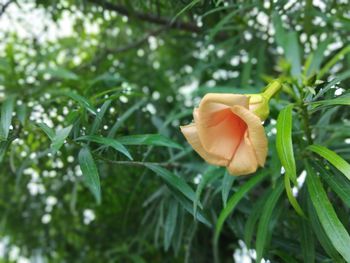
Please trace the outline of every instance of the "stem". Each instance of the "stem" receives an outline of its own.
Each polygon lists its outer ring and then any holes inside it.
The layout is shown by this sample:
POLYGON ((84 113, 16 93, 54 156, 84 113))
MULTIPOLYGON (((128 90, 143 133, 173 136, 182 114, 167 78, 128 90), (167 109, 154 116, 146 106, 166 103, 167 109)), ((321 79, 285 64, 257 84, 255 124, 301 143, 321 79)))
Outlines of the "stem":
POLYGON ((267 100, 271 100, 269 99, 274 96, 282 87, 282 85, 280 81, 278 80, 276 80, 271 83, 270 83, 266 89, 263 93, 263 94, 267 100))

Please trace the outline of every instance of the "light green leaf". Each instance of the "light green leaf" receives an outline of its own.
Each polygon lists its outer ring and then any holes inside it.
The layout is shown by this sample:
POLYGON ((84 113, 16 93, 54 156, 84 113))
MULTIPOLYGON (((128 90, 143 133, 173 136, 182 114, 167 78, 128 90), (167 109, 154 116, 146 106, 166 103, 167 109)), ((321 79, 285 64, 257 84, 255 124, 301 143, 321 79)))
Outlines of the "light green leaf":
POLYGON ((57 131, 53 139, 52 140, 51 148, 52 148, 54 152, 56 152, 61 148, 64 143, 64 142, 70 133, 72 129, 73 125, 70 125, 70 126, 63 128, 57 131))
POLYGON ((332 99, 326 100, 316 101, 311 104, 313 106, 314 110, 316 110, 315 108, 319 109, 320 108, 328 106, 338 105, 342 105, 349 106, 350 104, 350 94, 344 94, 344 95, 336 97, 332 99))
POLYGON ((322 78, 332 67, 348 53, 350 52, 350 46, 346 46, 341 50, 328 62, 322 67, 318 74, 318 79, 322 78))
POLYGON ((219 216, 216 224, 215 229, 214 243, 217 244, 219 236, 221 232, 221 230, 225 221, 231 213, 232 213, 236 206, 242 198, 244 198, 247 193, 257 185, 266 177, 267 173, 265 172, 260 172, 249 179, 245 184, 241 186, 239 190, 230 197, 227 204, 221 212, 219 216))
POLYGON ((296 168, 293 149, 292 138, 292 111, 294 105, 290 104, 281 111, 278 116, 277 123, 276 147, 277 149, 278 155, 283 166, 285 170, 285 175, 297 186, 296 175, 296 168))
POLYGON ((66 80, 78 80, 79 78, 76 74, 71 71, 68 70, 64 68, 58 67, 56 68, 50 68, 46 70, 46 73, 49 73, 52 77, 61 79, 66 80))
POLYGON ((95 135, 86 135, 88 136, 83 136, 76 139, 77 140, 83 140, 90 141, 104 145, 109 146, 113 148, 117 151, 122 153, 123 154, 131 160, 133 160, 133 159, 129 152, 118 140, 106 137, 103 137, 95 135))
POLYGON ((288 176, 284 176, 284 180, 285 188, 287 195, 288 198, 290 203, 295 210, 300 216, 305 217, 304 213, 295 197, 293 196, 292 189, 290 183, 290 178, 289 180, 288 176))
POLYGON ((37 127, 38 125, 45 133, 49 138, 51 141, 54 140, 55 135, 55 131, 47 125, 44 123, 37 123, 37 127))
POLYGON ((142 135, 134 135, 119 137, 118 140, 121 143, 125 145, 142 145, 157 146, 161 146, 180 149, 183 149, 183 147, 177 143, 166 137, 162 135, 158 134, 146 134, 142 135))
POLYGON ((257 230, 256 244, 256 248, 257 258, 256 262, 260 262, 261 258, 262 258, 265 247, 267 244, 267 240, 268 233, 272 230, 268 228, 272 219, 271 217, 279 199, 283 191, 283 184, 281 180, 278 184, 277 182, 275 189, 273 189, 266 202, 262 211, 257 230))
POLYGON ((350 236, 341 222, 338 218, 336 213, 331 203, 328 198, 326 193, 319 178, 316 174, 311 166, 306 162, 305 164, 308 175, 306 180, 309 194, 312 202, 317 214, 321 224, 325 231, 335 248, 343 257, 347 262, 350 262, 350 252, 349 248, 350 240, 350 236))
POLYGON ((85 147, 80 150, 78 157, 80 167, 83 174, 84 181, 94 196, 98 204, 102 203, 101 202, 101 192, 100 181, 98 171, 95 163, 91 153, 88 147, 85 147))
POLYGON ((13 110, 14 110, 15 96, 10 96, 6 98, 6 99, 3 103, 1 109, 1 114, 0 137, 0 141, 4 141, 7 140, 9 132, 10 126, 11 126, 13 110))
MULTIPOLYGON (((177 176, 169 171, 168 170, 156 165, 152 164, 145 164, 145 166, 154 172, 158 175, 168 184, 181 193, 193 202, 195 201, 196 197, 196 195, 192 188, 190 187, 182 177, 177 176)), ((202 207, 200 203, 199 202, 198 206, 202 207)))
POLYGON ((309 145, 307 149, 314 152, 324 158, 332 164, 350 180, 350 164, 346 161, 343 158, 333 151, 323 146, 319 145, 309 145))

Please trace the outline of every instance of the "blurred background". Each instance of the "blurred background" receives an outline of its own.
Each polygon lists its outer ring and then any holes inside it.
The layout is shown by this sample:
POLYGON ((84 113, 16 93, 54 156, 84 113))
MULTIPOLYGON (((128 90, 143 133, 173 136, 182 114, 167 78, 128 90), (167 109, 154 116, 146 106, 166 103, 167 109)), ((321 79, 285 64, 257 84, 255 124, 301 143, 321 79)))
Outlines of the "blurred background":
MULTIPOLYGON (((229 176, 223 168, 209 166, 195 154, 180 132, 179 127, 192 121, 192 109, 207 92, 242 93, 259 93, 267 82, 281 75, 288 77, 291 69, 290 63, 300 63, 292 57, 300 57, 302 62, 312 53, 314 71, 350 42, 350 9, 348 1, 284 1, 178 0, 174 1, 152 0, 8 0, 0 0, 0 101, 13 96, 13 118, 8 139, 0 143, 0 262, 215 262, 253 262, 256 251, 248 249, 255 235, 254 225, 260 214, 256 212, 249 228, 245 228, 247 218, 269 191, 270 183, 262 184, 242 200, 233 217, 225 224, 218 247, 213 247, 213 225, 230 195, 238 190, 245 179, 229 176), (81 146, 89 144, 101 181, 101 203, 84 183, 78 157, 81 146), (133 142, 124 137, 124 143, 134 160, 129 160, 125 153, 100 145, 95 141, 76 140, 79 136, 96 134, 112 138, 139 135, 133 142), (70 135, 61 137, 61 145, 52 153, 51 131, 56 130, 56 135, 69 126, 70 135), (166 180, 172 177, 184 179, 173 184, 166 180), (146 137, 150 134, 163 136, 146 137)), ((294 254, 298 263, 300 247, 295 214, 285 205, 273 213, 271 226, 277 226, 266 238, 272 240, 267 258, 272 262, 283 262, 279 259, 294 254)), ((282 96, 277 104, 274 100, 271 107, 271 118, 264 124, 271 143, 274 144, 275 127, 278 111, 285 102, 282 96)), ((267 168, 273 182, 280 174, 280 164, 276 156, 274 147, 270 147, 267 168)), ((344 61, 327 72, 331 76, 346 69, 350 62, 350 57, 346 55, 344 61)), ((328 259, 321 247, 317 253, 320 261, 328 259)), ((339 95, 345 90, 344 86, 337 85, 334 90, 339 95)), ((337 138, 344 149, 344 136, 337 138)))

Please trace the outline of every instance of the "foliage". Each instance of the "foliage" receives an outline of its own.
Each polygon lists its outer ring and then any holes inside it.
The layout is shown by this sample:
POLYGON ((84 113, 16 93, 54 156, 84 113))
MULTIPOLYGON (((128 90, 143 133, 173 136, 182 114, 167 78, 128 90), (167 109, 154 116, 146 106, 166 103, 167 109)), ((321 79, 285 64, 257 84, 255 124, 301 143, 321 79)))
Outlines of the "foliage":
POLYGON ((52 25, 58 25, 70 17, 72 32, 50 39, 48 27, 36 35, 21 35, 20 31, 3 29, 0 33, 3 40, 0 46, 0 92, 1 100, 0 135, 0 237, 5 248, 4 262, 15 261, 13 249, 19 248, 21 257, 52 262, 232 262, 243 249, 240 244, 255 250, 250 257, 278 262, 350 262, 349 248, 350 163, 349 137, 350 121, 349 66, 350 62, 349 31, 349 6, 347 1, 273 1, 187 0, 181 1, 28 0, 7 2, 0 9, 0 23, 10 13, 30 6, 30 11, 40 10, 47 15, 52 25), (179 125, 191 122, 193 109, 205 93, 258 93, 274 79, 279 79, 284 89, 272 100, 269 118, 264 123, 269 141, 269 153, 266 166, 250 176, 232 177, 222 168, 208 165, 195 154, 180 133, 179 125))

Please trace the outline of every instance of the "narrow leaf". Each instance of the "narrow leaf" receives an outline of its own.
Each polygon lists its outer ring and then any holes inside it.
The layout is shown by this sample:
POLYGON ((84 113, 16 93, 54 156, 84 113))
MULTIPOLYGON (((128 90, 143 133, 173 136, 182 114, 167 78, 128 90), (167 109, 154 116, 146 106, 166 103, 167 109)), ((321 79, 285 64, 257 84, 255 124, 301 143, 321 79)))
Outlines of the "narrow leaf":
POLYGON ((281 163, 285 170, 286 176, 297 186, 296 175, 296 168, 293 149, 292 138, 292 113, 293 105, 291 104, 284 108, 279 114, 277 121, 277 125, 276 146, 277 150, 281 163))
POLYGON ((90 150, 86 147, 85 147, 80 150, 78 157, 80 167, 82 171, 84 180, 86 184, 94 196, 98 204, 102 203, 101 202, 101 194, 100 181, 98 171, 90 150))
POLYGON ((73 125, 71 125, 69 126, 64 128, 57 131, 53 139, 52 140, 51 148, 56 152, 61 148, 64 143, 64 142, 70 133, 72 129, 73 125))
POLYGON ((76 101, 77 102, 84 108, 93 114, 96 115, 96 113, 97 113, 95 108, 90 102, 88 99, 82 96, 75 92, 73 92, 69 90, 64 90, 66 91, 56 91, 52 92, 53 95, 64 96, 66 96, 76 101))
POLYGON ((308 174, 306 180, 309 193, 310 197, 319 219, 327 235, 331 241, 335 248, 343 257, 347 262, 350 262, 350 252, 349 248, 350 240, 350 236, 341 222, 338 218, 336 213, 331 203, 328 198, 326 193, 319 178, 316 174, 311 166, 306 161, 306 169, 308 174))
POLYGON ((343 158, 333 151, 323 146, 319 145, 312 145, 307 148, 307 149, 312 151, 324 158, 332 164, 350 180, 350 164, 346 161, 343 158))
POLYGON ((9 96, 3 103, 1 109, 1 114, 0 137, 0 141, 4 141, 7 140, 12 120, 12 116, 14 108, 15 98, 14 96, 9 96))
MULTIPOLYGON (((196 195, 192 188, 190 187, 182 177, 177 176, 169 171, 159 166, 152 164, 146 164, 145 166, 154 172, 158 175, 168 184, 181 193, 193 202, 195 201, 196 197, 196 195)), ((199 206, 201 207, 200 203, 199 206)))
POLYGON ((265 172, 260 172, 259 174, 255 175, 251 178, 243 185, 242 185, 240 189, 230 197, 227 204, 223 210, 221 212, 219 216, 216 224, 215 229, 214 243, 217 243, 222 228, 225 221, 231 213, 232 213, 236 206, 243 197, 252 189, 257 185, 266 177, 267 173, 265 172))
POLYGON ((164 233, 164 247, 166 251, 169 249, 171 242, 172 238, 174 234, 175 229, 177 220, 178 208, 178 202, 173 200, 169 203, 168 213, 167 216, 165 220, 164 233))
POLYGON ((49 138, 51 141, 54 140, 55 135, 55 131, 47 125, 44 123, 37 123, 37 127, 38 125, 45 133, 49 138))
POLYGON ((272 219, 271 217, 279 199, 283 191, 283 185, 282 181, 280 181, 273 190, 267 200, 264 206, 263 211, 260 218, 257 231, 256 244, 257 262, 261 262, 260 261, 263 255, 264 250, 267 244, 267 240, 268 232, 272 230, 268 228, 272 219))
POLYGON ((305 217, 304 213, 295 197, 293 196, 292 189, 290 183, 290 178, 289 180, 288 176, 284 176, 284 182, 287 195, 288 199, 290 203, 294 209, 300 216, 305 217))
POLYGON ((145 134, 143 135, 134 135, 119 137, 118 140, 121 143, 125 145, 140 145, 159 146, 163 146, 172 148, 183 149, 183 147, 177 143, 166 137, 159 134, 145 134))
POLYGON ((221 192, 222 196, 223 206, 225 207, 227 203, 227 198, 228 200, 229 193, 232 187, 233 183, 237 177, 230 175, 226 170, 224 177, 222 181, 222 188, 221 192))
POLYGON ((77 140, 83 140, 90 141, 104 145, 109 146, 113 148, 117 151, 122 153, 123 154, 131 160, 133 160, 133 159, 129 152, 118 140, 106 137, 103 137, 95 135, 86 135, 88 136, 83 136, 76 139, 77 140))

